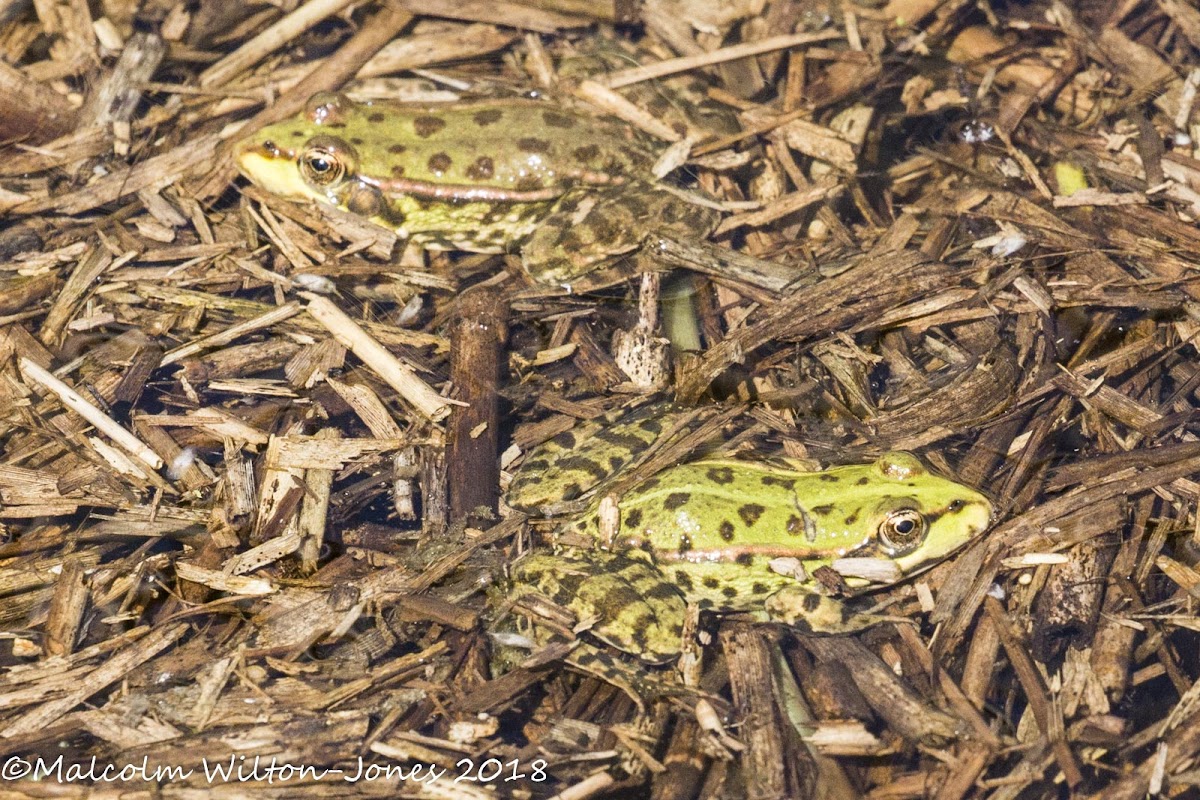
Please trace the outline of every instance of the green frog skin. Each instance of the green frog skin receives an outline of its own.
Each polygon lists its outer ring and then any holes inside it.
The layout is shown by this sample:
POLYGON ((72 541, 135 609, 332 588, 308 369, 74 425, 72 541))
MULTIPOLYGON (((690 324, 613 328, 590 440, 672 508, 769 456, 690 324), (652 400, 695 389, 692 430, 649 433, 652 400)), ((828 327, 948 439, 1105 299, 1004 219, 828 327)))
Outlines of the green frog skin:
POLYGON ((341 94, 314 95, 302 114, 262 129, 240 142, 234 154, 238 168, 252 183, 280 197, 324 203, 362 216, 430 248, 492 253, 519 251, 528 274, 543 284, 566 285, 617 257, 638 249, 647 233, 660 232, 690 238, 706 236, 716 222, 716 213, 690 204, 653 182, 651 168, 658 154, 641 138, 620 122, 537 101, 511 99, 439 106, 418 106, 383 102, 355 103, 341 94))
MULTIPOLYGON (((912 454, 889 452, 871 463, 842 466, 815 472, 769 462, 709 459, 670 467, 633 486, 619 498, 620 523, 612 537, 602 534, 597 503, 563 525, 559 533, 595 541, 595 549, 569 548, 557 553, 532 553, 513 567, 514 592, 536 591, 573 610, 582 619, 598 620, 590 631, 605 642, 654 664, 669 661, 679 653, 681 632, 687 603, 718 612, 752 612, 807 632, 835 634, 858 631, 887 619, 817 592, 811 574, 836 559, 855 557, 881 559, 893 563, 899 576, 907 576, 939 562, 986 530, 992 514, 992 504, 979 492, 929 472, 912 454), (778 572, 779 559, 802 566, 778 572)), ((662 431, 662 420, 651 417, 599 428, 585 435, 570 431, 532 453, 510 486, 507 497, 510 505, 532 511, 580 494, 614 468, 630 463, 662 431)), ((862 579, 849 579, 849 585, 866 586, 862 579)))

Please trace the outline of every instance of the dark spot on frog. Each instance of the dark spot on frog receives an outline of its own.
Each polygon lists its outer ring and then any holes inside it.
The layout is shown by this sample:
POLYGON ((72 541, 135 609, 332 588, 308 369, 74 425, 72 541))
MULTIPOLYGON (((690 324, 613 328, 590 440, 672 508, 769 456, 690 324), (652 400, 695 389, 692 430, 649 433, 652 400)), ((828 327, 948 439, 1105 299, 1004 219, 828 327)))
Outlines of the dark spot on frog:
POLYGON ((840 478, 838 476, 826 473, 819 474, 819 479, 823 482, 832 483, 840 482, 840 478))
MULTIPOLYGON (((577 482, 573 482, 563 488, 562 494, 564 499, 569 500, 577 498, 583 491, 582 487, 577 482)), ((586 523, 582 523, 582 526, 586 527, 586 523)))
POLYGON ((489 157, 485 156, 481 156, 467 168, 466 173, 467 177, 473 180, 486 180, 494 177, 494 161, 489 157))
POLYGON ((543 119, 546 125, 551 127, 567 129, 574 127, 576 121, 572 117, 548 110, 543 112, 543 119))
POLYGON ((406 152, 407 146, 403 144, 397 144, 393 144, 388 147, 388 153, 396 155, 406 152))
POLYGON ((731 586, 725 586, 721 591, 723 596, 728 599, 733 599, 738 596, 738 592, 736 588, 731 586))
POLYGON ((640 488, 644 490, 648 490, 656 488, 660 483, 660 479, 657 477, 651 477, 640 483, 640 488))
POLYGON ((869 483, 869 479, 867 476, 863 476, 856 480, 856 485, 861 486, 867 485, 869 483))
POLYGON ((539 178, 532 176, 527 176, 520 179, 516 184, 517 191, 522 192, 533 192, 538 191, 544 188, 544 182, 539 178))
POLYGON ((592 241, 608 242, 616 239, 618 232, 613 220, 607 215, 598 213, 594 213, 588 216, 587 226, 593 232, 592 241))
POLYGON ((543 578, 543 574, 540 570, 532 569, 524 571, 521 575, 521 579, 526 582, 533 584, 539 584, 543 578))
POLYGON ((440 152, 429 157, 427 164, 429 171, 434 173, 440 176, 450 169, 453 162, 448 153, 440 152))
POLYGON ((770 475, 764 475, 760 482, 765 486, 778 487, 790 490, 794 487, 795 479, 787 478, 780 478, 770 475))
POLYGON ((682 623, 674 623, 670 629, 672 635, 676 638, 682 637, 683 633, 683 627, 682 623))
POLYGON ((633 627, 633 632, 631 638, 638 651, 645 650, 648 643, 646 630, 651 621, 650 619, 639 619, 633 627))
POLYGON ((735 559, 735 563, 741 566, 749 566, 753 564, 754 556, 750 553, 739 553, 735 559))
POLYGON ((805 594, 802 604, 805 611, 811 613, 816 611, 821 606, 821 597, 816 594, 805 594))
POLYGON ((642 598, 640 593, 626 583, 622 583, 612 587, 605 600, 610 606, 618 608, 625 607, 636 607, 642 603, 642 598))
POLYGON ((708 610, 713 608, 715 604, 711 599, 707 598, 702 598, 697 602, 697 606, 702 610, 708 610))
POLYGON ((683 570, 676 570, 674 574, 676 584, 685 591, 690 591, 693 589, 694 583, 690 574, 683 570))
POLYGON ((643 594, 647 599, 658 600, 670 600, 679 598, 679 594, 678 589, 668 583, 658 581, 648 590, 643 594))
POLYGON ((307 138, 307 132, 298 130, 292 131, 290 135, 294 138, 307 138))
POLYGON ((648 442, 645 438, 632 433, 624 433, 612 430, 602 429, 595 434, 595 439, 611 444, 620 449, 632 452, 641 452, 646 446, 648 442))
POLYGON ((549 152, 550 148, 550 144, 548 141, 534 137, 522 137, 516 141, 518 149, 525 153, 542 154, 549 152))
POLYGON ((767 509, 763 506, 758 504, 747 504, 739 507, 738 512, 739 516, 746 526, 753 526, 767 509))
POLYGON ((584 472, 592 476, 598 480, 602 480, 608 476, 608 472, 598 463, 591 459, 580 456, 574 456, 560 460, 558 466, 564 471, 572 471, 576 470, 584 472))
POLYGON ((793 535, 799 535, 804 533, 805 527, 803 519, 795 514, 791 514, 787 520, 785 528, 788 534, 793 535))
POLYGON ((757 595, 764 595, 770 593, 770 588, 765 583, 759 582, 754 582, 751 587, 752 592, 757 595))
POLYGON ((609 467, 614 473, 617 471, 626 463, 627 459, 622 456, 612 455, 609 459, 609 467))
POLYGON ((395 178, 402 178, 405 174, 405 166, 396 164, 392 166, 390 170, 390 174, 395 178))
POLYGON ((661 421, 656 419, 648 419, 641 422, 638 427, 642 430, 656 435, 662 432, 663 428, 661 421))
POLYGON ((581 161, 588 162, 595 160, 598 156, 600 152, 599 147, 594 144, 577 147, 573 152, 575 158, 581 161))
POLYGON ((625 515, 624 522, 625 526, 631 528, 638 528, 642 521, 643 513, 641 509, 634 509, 625 515))
POLYGON ((681 555, 686 553, 692 549, 692 543, 690 538, 687 534, 680 535, 677 551, 681 555))
POLYGON ((413 119, 413 126, 415 134, 421 138, 428 138, 442 129, 446 126, 445 120, 440 117, 429 115, 423 115, 413 119))
POLYGON ((623 199, 623 203, 624 211, 633 218, 641 219, 647 217, 650 213, 649 207, 644 203, 635 197, 630 196, 623 199))
POLYGON ((473 117, 475 123, 481 127, 485 127, 499 121, 502 117, 502 112, 497 109, 484 109, 475 113, 473 117))
POLYGON ((735 533, 735 526, 729 520, 725 520, 720 523, 718 530, 720 537, 725 541, 732 541, 735 533))
POLYGON ((374 112, 368 115, 368 121, 372 123, 380 123, 384 122, 386 118, 384 114, 380 112, 374 112))
POLYGON ((706 472, 706 477, 715 483, 721 485, 732 483, 734 479, 731 467, 710 467, 706 472))
POLYGON ((576 447, 577 443, 576 437, 572 431, 566 431, 557 435, 551 440, 554 445, 567 449, 572 449, 576 447))
POLYGON ((543 470, 549 467, 549 463, 546 459, 538 458, 536 459, 528 460, 523 464, 522 469, 539 470, 537 471, 543 470))
POLYGON ((828 516, 834 507, 831 503, 813 507, 810 510, 819 516, 828 516))
POLYGON ((856 511, 844 518, 844 524, 848 525, 852 525, 858 520, 859 516, 859 512, 857 509, 856 511))
POLYGON ((660 210, 660 221, 667 224, 673 224, 681 220, 680 213, 682 209, 678 206, 669 204, 660 210))
POLYGON ((672 511, 678 509, 689 502, 692 495, 688 492, 673 492, 666 497, 663 503, 664 510, 672 511))
POLYGON ((720 585, 720 581, 715 577, 710 576, 702 579, 702 584, 705 588, 712 589, 717 589, 720 585))
POLYGON ((955 514, 963 510, 966 506, 966 502, 960 499, 956 499, 949 504, 945 509, 944 514, 955 514))
POLYGON ((361 146, 365 141, 360 137, 351 137, 350 140, 351 144, 358 146, 361 146))

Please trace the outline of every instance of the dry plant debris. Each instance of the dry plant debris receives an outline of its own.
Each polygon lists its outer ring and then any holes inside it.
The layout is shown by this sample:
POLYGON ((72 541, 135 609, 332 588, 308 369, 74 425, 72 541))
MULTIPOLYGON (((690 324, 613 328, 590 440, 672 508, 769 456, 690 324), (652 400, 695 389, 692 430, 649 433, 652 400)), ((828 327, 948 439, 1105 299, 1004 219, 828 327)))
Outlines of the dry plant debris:
POLYGON ((1186 796, 1200 783, 1198 691, 1200 303, 1200 11, 1179 0, 1103 4, 662 0, 167 2, 0 2, 0 438, 0 743, 4 798, 88 797, 92 786, 121 797, 300 797, 1005 798, 1186 796), (996 500, 993 530, 955 558, 877 598, 911 622, 832 639, 696 615, 679 669, 693 687, 639 709, 618 689, 563 667, 561 648, 500 676, 490 673, 485 590, 544 529, 500 505, 503 476, 532 445, 661 387, 707 420, 682 450, 655 454, 661 465, 700 445, 845 463, 904 448, 996 500), (626 267, 675 270, 669 284, 625 275, 570 294, 529 283, 515 257, 423 252, 351 213, 283 202, 235 178, 230 145, 246 132, 295 113, 315 91, 431 102, 533 93, 551 103, 586 103, 674 144, 659 167, 687 179, 725 213, 710 242, 657 240, 626 267), (672 82, 702 86, 694 111, 715 107, 731 125, 681 123, 662 110, 672 82), (571 62, 610 47, 619 61, 571 62), (662 332, 682 348, 667 362, 662 332))

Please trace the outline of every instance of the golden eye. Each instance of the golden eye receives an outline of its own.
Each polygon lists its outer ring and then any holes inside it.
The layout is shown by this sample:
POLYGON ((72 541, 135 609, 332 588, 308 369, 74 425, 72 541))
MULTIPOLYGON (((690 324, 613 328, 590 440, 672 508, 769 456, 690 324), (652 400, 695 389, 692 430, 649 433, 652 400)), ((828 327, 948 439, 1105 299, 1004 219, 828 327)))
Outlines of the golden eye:
POLYGON ((878 527, 879 540, 892 556, 904 555, 916 548, 924 540, 927 530, 926 520, 920 512, 914 509, 900 509, 888 513, 878 527))
POLYGON ((300 168, 305 181, 318 186, 329 186, 339 181, 346 175, 347 169, 339 155, 331 150, 323 147, 311 147, 302 154, 300 161, 300 168))
POLYGON ((349 143, 338 137, 326 135, 318 135, 309 139, 300 153, 298 164, 302 178, 311 186, 322 189, 334 186, 357 172, 357 153, 349 143))

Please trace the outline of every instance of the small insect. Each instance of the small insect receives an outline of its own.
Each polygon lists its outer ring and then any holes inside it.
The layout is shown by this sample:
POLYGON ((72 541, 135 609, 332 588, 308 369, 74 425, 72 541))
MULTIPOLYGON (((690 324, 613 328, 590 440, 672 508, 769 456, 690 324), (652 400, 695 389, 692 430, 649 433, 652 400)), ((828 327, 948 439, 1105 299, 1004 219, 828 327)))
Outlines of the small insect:
POLYGON ((962 142, 973 145, 985 143, 992 140, 996 134, 994 126, 980 119, 972 117, 959 128, 958 135, 962 142))
POLYGON ((957 136, 962 142, 973 145, 985 144, 995 138, 996 134, 995 126, 982 118, 979 95, 972 88, 962 67, 956 66, 954 70, 958 85, 959 94, 967 100, 968 119, 958 127, 957 136))

